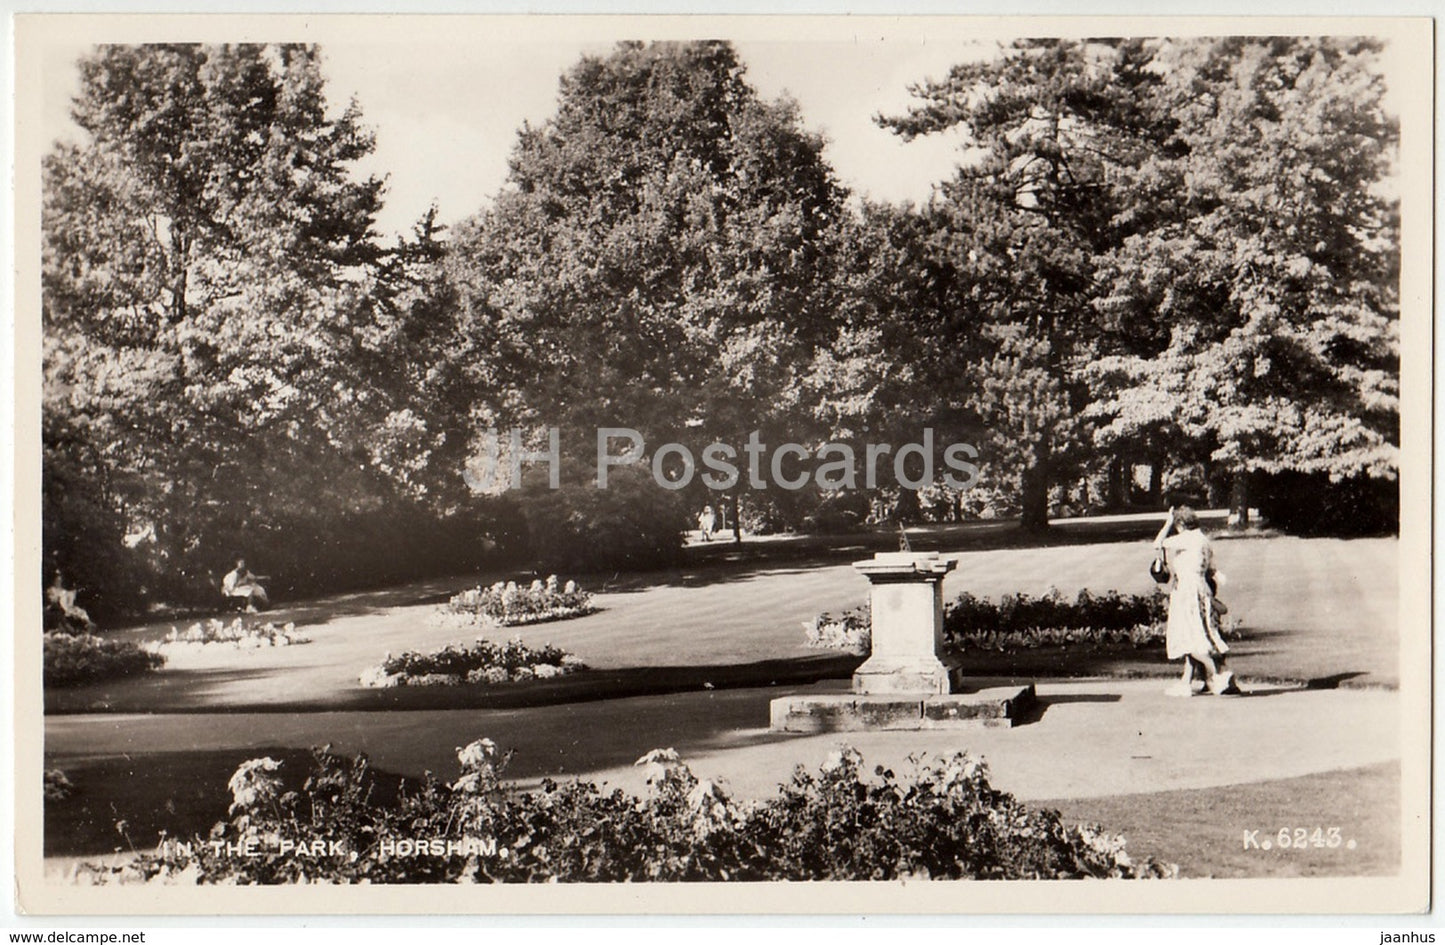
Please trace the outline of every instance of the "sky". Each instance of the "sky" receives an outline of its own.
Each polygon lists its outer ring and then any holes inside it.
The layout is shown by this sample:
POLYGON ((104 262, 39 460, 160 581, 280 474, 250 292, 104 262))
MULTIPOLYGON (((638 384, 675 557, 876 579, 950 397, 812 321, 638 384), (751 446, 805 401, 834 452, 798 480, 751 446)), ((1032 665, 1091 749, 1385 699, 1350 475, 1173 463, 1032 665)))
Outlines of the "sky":
MULTIPOLYGON (((365 122, 376 133, 376 151, 356 167, 357 172, 388 176, 388 196, 377 227, 384 235, 404 231, 435 201, 443 223, 453 223, 481 210, 504 184, 507 159, 523 122, 542 123, 555 111, 559 77, 585 53, 607 53, 613 41, 563 38, 524 41, 468 35, 451 39, 430 37, 424 42, 385 40, 322 42, 328 101, 338 111, 355 95, 365 122)), ((945 75, 952 64, 986 55, 994 46, 966 37, 915 37, 900 39, 743 40, 735 42, 749 81, 768 100, 786 93, 798 101, 804 126, 827 137, 826 155, 841 181, 856 193, 885 201, 926 200, 934 183, 948 177, 958 158, 960 137, 952 133, 906 142, 872 122, 876 112, 899 113, 909 105, 908 84, 945 75)), ((46 120, 58 137, 76 138, 80 133, 68 120, 69 102, 79 87, 74 62, 88 46, 57 47, 48 53, 44 95, 46 120)))
MULTIPOLYGON (((606 54, 618 39, 728 37, 734 42, 752 84, 768 100, 787 93, 798 102, 804 126, 829 140, 825 153, 840 180, 856 194, 893 202, 926 200, 935 184, 951 175, 961 156, 962 137, 954 131, 906 142, 874 123, 876 113, 899 114, 910 104, 909 84, 946 76, 951 65, 993 55, 998 42, 1018 35, 1017 23, 986 19, 833 17, 778 21, 766 18, 412 17, 291 18, 241 21, 207 17, 205 27, 170 27, 174 35, 138 34, 145 39, 304 40, 321 43, 329 104, 337 114, 354 95, 376 138, 376 152, 356 166, 357 173, 387 177, 386 205, 377 222, 383 236, 407 231, 435 201, 442 222, 450 225, 483 209, 504 184, 507 160, 523 122, 542 123, 556 110, 558 78, 585 54, 606 54), (258 24, 262 35, 244 32, 250 22, 258 24)), ((55 137, 76 138, 81 134, 68 120, 69 103, 79 86, 75 61, 91 46, 69 33, 44 45, 41 93, 45 126, 55 137)), ((1386 55, 1387 104, 1407 82, 1386 55)), ((97 34, 108 41, 137 41, 106 20, 97 34)))

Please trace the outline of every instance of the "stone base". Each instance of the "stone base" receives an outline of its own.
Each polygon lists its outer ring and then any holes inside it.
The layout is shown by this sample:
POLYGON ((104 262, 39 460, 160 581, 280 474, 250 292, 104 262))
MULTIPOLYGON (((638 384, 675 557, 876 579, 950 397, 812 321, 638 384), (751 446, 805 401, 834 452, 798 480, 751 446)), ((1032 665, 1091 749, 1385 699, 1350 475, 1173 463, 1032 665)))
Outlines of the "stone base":
POLYGON ((881 694, 890 696, 896 694, 912 695, 929 694, 943 695, 962 689, 962 673, 960 667, 947 665, 933 657, 922 659, 887 659, 874 656, 857 668, 852 676, 852 691, 859 695, 881 694))
POLYGON ((937 694, 825 694, 779 698, 771 702, 771 730, 777 732, 814 733, 875 730, 888 731, 936 730, 985 726, 1010 727, 1035 701, 1035 688, 1031 684, 984 689, 971 693, 937 694))

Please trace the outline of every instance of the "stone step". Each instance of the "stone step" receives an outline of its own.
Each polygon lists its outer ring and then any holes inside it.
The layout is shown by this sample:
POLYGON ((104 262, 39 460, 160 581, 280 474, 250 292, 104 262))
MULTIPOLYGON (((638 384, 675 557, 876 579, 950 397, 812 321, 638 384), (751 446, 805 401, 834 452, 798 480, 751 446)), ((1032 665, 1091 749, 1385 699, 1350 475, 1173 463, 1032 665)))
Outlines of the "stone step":
POLYGON ((985 726, 1012 727, 1016 721, 1036 700, 1034 684, 981 689, 974 692, 933 695, 905 694, 824 694, 779 698, 771 702, 771 730, 779 732, 810 733, 875 730, 929 730, 985 726))

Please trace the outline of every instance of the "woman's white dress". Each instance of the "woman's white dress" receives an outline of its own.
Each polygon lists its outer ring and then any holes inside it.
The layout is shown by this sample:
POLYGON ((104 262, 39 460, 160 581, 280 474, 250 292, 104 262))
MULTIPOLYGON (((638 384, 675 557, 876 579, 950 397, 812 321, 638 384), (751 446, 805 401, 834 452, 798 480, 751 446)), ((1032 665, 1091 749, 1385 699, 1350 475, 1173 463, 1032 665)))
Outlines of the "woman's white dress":
POLYGON ((1228 653, 1228 648, 1220 635, 1211 603, 1212 596, 1205 578, 1212 566, 1212 553, 1209 542, 1202 532, 1196 529, 1184 531, 1166 538, 1164 542, 1169 566, 1175 582, 1170 597, 1166 636, 1167 659, 1175 659, 1190 655, 1201 657, 1215 657, 1228 653))

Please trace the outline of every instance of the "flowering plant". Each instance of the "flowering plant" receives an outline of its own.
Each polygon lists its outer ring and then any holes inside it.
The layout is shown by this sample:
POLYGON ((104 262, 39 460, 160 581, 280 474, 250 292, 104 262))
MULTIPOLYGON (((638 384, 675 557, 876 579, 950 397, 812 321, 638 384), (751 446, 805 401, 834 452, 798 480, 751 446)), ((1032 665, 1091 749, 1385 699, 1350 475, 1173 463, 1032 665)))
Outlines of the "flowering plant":
POLYGON ((54 633, 45 633, 43 647, 43 679, 46 686, 65 686, 89 683, 144 673, 161 667, 166 661, 164 656, 144 649, 131 642, 106 638, 91 634, 54 633))
POLYGON ((586 669, 585 664, 575 656, 549 644, 537 648, 527 647, 518 637, 501 644, 479 637, 472 647, 449 646, 432 653, 405 652, 398 656, 386 655, 381 663, 364 671, 360 678, 361 685, 373 688, 425 685, 459 685, 465 683, 495 684, 530 680, 536 678, 552 678, 586 669))
POLYGON ((803 623, 806 643, 808 647, 846 650, 859 653, 868 653, 871 647, 871 616, 867 607, 858 607, 836 615, 826 613, 820 614, 811 621, 803 623))
POLYGON ((260 804, 274 800, 279 796, 280 779, 274 774, 281 766, 281 762, 268 757, 245 761, 231 777, 227 786, 234 800, 230 807, 231 812, 250 810, 260 804))
POLYGON ((514 582, 497 582, 488 587, 481 586, 463 591, 453 597, 438 612, 438 622, 465 625, 481 623, 499 626, 515 626, 582 616, 595 611, 591 594, 583 591, 571 579, 559 587, 557 575, 550 575, 544 580, 534 580, 525 588, 514 582))
POLYGON ((298 633, 293 621, 279 627, 270 622, 250 627, 239 616, 229 623, 213 618, 203 623, 194 623, 183 632, 174 626, 162 640, 146 645, 148 652, 164 654, 177 652, 183 649, 216 645, 233 647, 238 649, 287 646, 310 643, 310 638, 298 633))
POLYGON ((698 778, 672 749, 651 750, 636 762, 647 770, 647 790, 638 796, 580 781, 565 786, 546 779, 536 791, 505 791, 499 781, 508 758, 491 739, 480 738, 456 750, 461 776, 449 784, 430 778, 399 793, 378 791, 379 779, 362 756, 350 761, 316 750, 316 770, 299 790, 280 794, 278 763, 268 757, 249 760, 231 777, 232 817, 214 828, 209 841, 163 848, 114 865, 86 865, 86 878, 94 882, 293 883, 315 881, 364 883, 727 881, 810 880, 1152 878, 1176 876, 1176 867, 1127 855, 1122 838, 1096 827, 1065 825, 1056 811, 1031 808, 989 785, 987 765, 965 753, 933 760, 916 758, 902 775, 878 765, 869 773, 859 752, 843 745, 813 774, 801 767, 768 799, 742 803, 719 782, 698 778), (224 844, 255 837, 286 837, 311 850, 320 841, 326 855, 300 859, 263 844, 256 855, 224 855, 224 844), (429 847, 397 853, 420 837, 429 847), (476 841, 484 836, 487 852, 479 854, 476 841))
MULTIPOLYGON (((1122 595, 1114 591, 1101 594, 1082 589, 1074 600, 1068 600, 1055 588, 1039 598, 1022 593, 1005 595, 997 602, 965 592, 945 607, 943 631, 947 643, 957 648, 1006 652, 1043 647, 1095 644, 1144 647, 1164 642, 1168 603, 1164 594, 1122 595)), ((835 614, 824 613, 803 625, 808 646, 868 652, 871 645, 871 614, 866 606, 835 614)), ((1230 619, 1220 629, 1228 640, 1241 636, 1238 620, 1230 619)))

